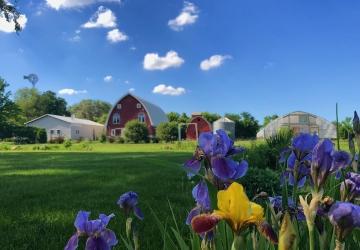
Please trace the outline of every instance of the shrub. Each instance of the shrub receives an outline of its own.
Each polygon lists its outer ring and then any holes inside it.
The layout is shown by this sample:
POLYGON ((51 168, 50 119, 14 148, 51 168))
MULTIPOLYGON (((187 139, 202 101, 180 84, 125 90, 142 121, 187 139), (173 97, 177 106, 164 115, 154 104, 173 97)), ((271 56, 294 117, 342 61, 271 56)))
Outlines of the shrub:
POLYGON ((142 123, 136 120, 132 120, 132 121, 127 122, 125 126, 125 137, 128 141, 136 143, 143 142, 147 142, 148 140, 148 131, 147 127, 145 123, 142 123))
POLYGON ((117 137, 116 139, 116 143, 122 144, 125 143, 125 139, 122 137, 117 137))
POLYGON ((102 133, 99 140, 101 143, 105 143, 107 139, 106 136, 106 134, 104 133, 102 133))
POLYGON ((64 146, 67 150, 68 149, 72 146, 72 141, 70 139, 66 139, 64 142, 64 146))
POLYGON ((36 132, 36 143, 46 143, 47 141, 47 134, 45 129, 42 129, 38 128, 36 132))
POLYGON ((177 140, 178 136, 178 127, 176 122, 163 122, 158 125, 156 129, 156 135, 159 140, 168 142, 177 140))
POLYGON ((52 144, 60 144, 64 143, 64 137, 58 137, 50 139, 50 141, 48 141, 52 144))
POLYGON ((250 196, 248 197, 253 197, 257 194, 262 191, 267 192, 271 197, 275 193, 279 194, 281 190, 279 178, 280 174, 276 171, 267 168, 263 169, 256 168, 249 165, 248 173, 238 181, 243 184, 246 188, 246 193, 250 196))
POLYGON ((109 136, 108 138, 107 136, 107 141, 110 143, 114 143, 115 141, 115 137, 109 136))

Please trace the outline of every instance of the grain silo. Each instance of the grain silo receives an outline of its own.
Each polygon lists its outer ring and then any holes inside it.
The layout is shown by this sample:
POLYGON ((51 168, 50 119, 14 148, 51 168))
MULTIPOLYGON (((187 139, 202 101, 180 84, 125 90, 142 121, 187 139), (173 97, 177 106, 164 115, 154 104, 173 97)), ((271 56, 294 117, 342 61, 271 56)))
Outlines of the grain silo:
POLYGON ((235 137, 235 122, 226 117, 223 117, 217 120, 213 123, 213 132, 215 133, 218 129, 222 129, 226 131, 230 137, 234 139, 235 137))

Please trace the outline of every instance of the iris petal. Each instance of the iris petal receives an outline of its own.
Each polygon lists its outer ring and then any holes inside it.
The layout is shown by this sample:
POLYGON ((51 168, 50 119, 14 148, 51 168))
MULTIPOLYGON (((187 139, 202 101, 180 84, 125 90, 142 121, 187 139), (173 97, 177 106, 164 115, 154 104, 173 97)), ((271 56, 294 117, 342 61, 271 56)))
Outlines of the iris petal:
POLYGON ((247 161, 243 160, 237 165, 237 166, 235 175, 231 178, 235 180, 240 178, 244 176, 247 172, 248 168, 248 164, 247 161))
POLYGON ((200 134, 198 141, 199 147, 203 150, 206 155, 210 155, 212 153, 214 144, 214 134, 211 132, 204 132, 200 134))
POLYGON ((145 219, 144 218, 144 216, 141 210, 141 209, 136 206, 134 208, 134 212, 135 216, 141 220, 145 219))
POLYGON ((192 158, 184 163, 184 167, 188 174, 188 177, 192 177, 193 176, 199 172, 201 168, 201 162, 195 158, 192 158))
POLYGON ((189 225, 190 225, 193 218, 199 215, 200 215, 201 211, 201 210, 200 206, 196 206, 198 207, 193 208, 189 213, 186 220, 186 224, 189 225))
POLYGON ((90 212, 84 211, 79 211, 75 220, 74 225, 78 231, 83 232, 85 231, 87 221, 88 221, 90 214, 90 212))
POLYGON ((115 246, 118 242, 118 241, 115 234, 112 230, 107 229, 103 231, 101 235, 102 237, 107 243, 110 247, 113 246, 115 246))
POLYGON ((67 244, 64 249, 65 250, 73 250, 77 249, 78 245, 78 235, 76 232, 69 240, 67 244))
POLYGON ((93 237, 89 237, 86 242, 85 250, 109 250, 111 249, 109 245, 107 244, 106 240, 102 237, 95 238, 93 237))
POLYGON ((203 214, 197 216, 192 219, 191 224, 193 229, 196 233, 201 234, 211 231, 217 224, 219 222, 219 218, 213 215, 207 214, 203 214))
POLYGON ((237 163, 231 159, 220 157, 212 157, 211 162, 213 173, 219 178, 223 180, 226 180, 232 178, 236 173, 237 168, 237 163))

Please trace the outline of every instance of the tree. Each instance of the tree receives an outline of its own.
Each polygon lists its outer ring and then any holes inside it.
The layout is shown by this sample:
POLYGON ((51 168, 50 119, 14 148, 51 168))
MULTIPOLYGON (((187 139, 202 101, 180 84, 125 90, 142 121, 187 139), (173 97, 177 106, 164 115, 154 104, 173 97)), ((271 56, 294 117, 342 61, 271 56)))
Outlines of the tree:
POLYGON ((29 121, 45 114, 64 115, 68 116, 70 114, 67 110, 67 105, 66 100, 60 97, 57 97, 55 93, 51 91, 47 91, 42 93, 35 88, 23 88, 18 90, 15 94, 15 103, 20 107, 22 115, 23 115, 25 120, 29 121))
POLYGON ((260 126, 258 122, 250 113, 246 112, 242 112, 240 115, 240 124, 239 133, 241 134, 237 135, 241 138, 247 139, 251 138, 255 138, 260 126))
POLYGON ((264 117, 264 121, 262 126, 264 127, 270 123, 272 121, 278 118, 279 116, 277 114, 273 114, 273 115, 266 116, 264 117))
POLYGON ((215 121, 221 118, 221 116, 219 114, 215 113, 206 112, 202 112, 201 115, 211 124, 215 121))
POLYGON ((156 129, 156 136, 159 140, 168 142, 172 141, 176 141, 178 137, 178 123, 173 121, 174 122, 164 122, 159 124, 156 129))
POLYGON ((4 16, 7 22, 12 22, 12 20, 15 24, 15 31, 18 32, 22 30, 21 26, 18 21, 18 18, 19 20, 21 14, 19 12, 15 7, 6 1, 4 0, 0 0, 0 16, 4 16))
POLYGON ((179 122, 180 114, 176 112, 170 112, 166 114, 169 122, 179 122))
POLYGON ((137 120, 133 120, 128 122, 125 124, 125 137, 128 141, 136 143, 143 142, 147 142, 148 140, 148 130, 145 123, 140 122, 137 120))
MULTIPOLYGON (((349 134, 353 133, 353 129, 352 118, 350 117, 346 117, 344 120, 339 123, 339 137, 342 139, 348 139, 349 135, 349 134)), ((335 125, 336 127, 336 123, 335 121, 335 125)))
POLYGON ((5 80, 0 77, 0 129, 5 126, 11 123, 14 123, 15 118, 16 118, 19 113, 19 109, 17 105, 10 99, 11 93, 10 91, 6 91, 6 89, 9 85, 5 80))
POLYGON ((104 123, 111 108, 111 104, 100 100, 96 100, 86 99, 70 107, 70 112, 77 117, 94 121, 101 123, 104 123))

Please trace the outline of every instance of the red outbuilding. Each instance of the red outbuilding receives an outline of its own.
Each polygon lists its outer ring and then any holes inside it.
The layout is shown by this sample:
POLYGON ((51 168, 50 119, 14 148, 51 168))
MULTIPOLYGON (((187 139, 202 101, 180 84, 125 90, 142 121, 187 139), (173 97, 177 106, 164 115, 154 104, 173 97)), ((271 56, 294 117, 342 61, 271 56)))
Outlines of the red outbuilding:
POLYGON ((110 111, 105 125, 106 131, 107 136, 124 136, 124 131, 125 125, 128 121, 135 120, 135 119, 146 124, 147 125, 150 137, 155 136, 155 129, 158 124, 162 122, 167 122, 167 117, 164 111, 159 107, 147 101, 132 94, 128 93, 117 101, 113 107, 110 111))
POLYGON ((191 140, 197 140, 199 135, 203 132, 210 132, 212 131, 212 127, 210 123, 200 114, 202 113, 193 113, 192 116, 190 123, 187 128, 186 131, 186 139, 191 140))

